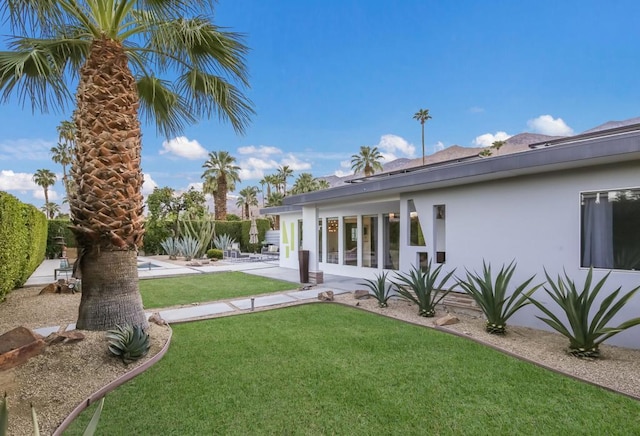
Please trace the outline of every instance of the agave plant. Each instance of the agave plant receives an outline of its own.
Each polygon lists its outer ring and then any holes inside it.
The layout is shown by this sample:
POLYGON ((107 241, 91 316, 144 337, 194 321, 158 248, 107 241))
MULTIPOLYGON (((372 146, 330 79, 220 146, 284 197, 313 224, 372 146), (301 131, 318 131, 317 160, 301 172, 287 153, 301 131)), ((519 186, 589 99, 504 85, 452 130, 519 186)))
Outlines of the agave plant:
POLYGON ((446 283, 454 273, 455 269, 449 273, 436 285, 436 282, 441 271, 443 264, 434 269, 430 260, 424 271, 419 268, 414 266, 409 274, 398 273, 396 278, 398 281, 394 283, 395 288, 401 298, 414 303, 418 305, 419 313, 420 316, 429 317, 435 316, 435 308, 453 288, 444 289, 446 283))
POLYGON ((213 238, 213 243, 216 248, 224 251, 228 249, 232 244, 236 242, 234 238, 227 234, 220 234, 222 235, 218 235, 213 238))
POLYGON ((148 352, 150 348, 149 335, 138 325, 133 326, 129 325, 123 327, 118 325, 115 329, 107 331, 107 337, 109 341, 109 351, 114 355, 121 358, 126 365, 145 356, 148 352))
POLYGON ((161 245, 165 252, 169 257, 170 259, 175 260, 180 253, 180 242, 179 238, 170 237, 161 242, 161 245))
POLYGON ((460 285, 474 300, 482 310, 487 320, 485 330, 492 334, 505 334, 508 319, 517 311, 530 303, 529 297, 543 284, 536 285, 527 290, 526 289, 534 278, 533 276, 515 288, 510 297, 506 297, 510 281, 515 271, 516 265, 513 260, 508 266, 502 266, 494 282, 492 276, 491 266, 483 262, 483 274, 470 273, 467 269, 467 280, 458 280, 460 285))
POLYGON ((196 239, 192 237, 182 237, 179 242, 180 253, 184 256, 187 261, 197 258, 201 250, 201 242, 196 239))
POLYGON ((620 292, 620 287, 603 299, 598 310, 589 321, 589 315, 596 297, 603 287, 610 274, 609 271, 592 289, 592 268, 590 268, 582 290, 578 291, 574 282, 564 272, 564 279, 559 274, 556 282, 545 272, 550 288, 543 288, 560 307, 566 316, 568 323, 564 323, 548 308, 540 302, 532 298, 528 299, 549 318, 537 317, 556 331, 568 338, 570 342, 568 352, 576 357, 599 357, 599 344, 618 333, 636 325, 640 324, 640 317, 631 319, 615 327, 606 327, 607 323, 619 312, 640 288, 639 286, 626 293, 614 304, 614 301, 620 292))
POLYGON ((358 283, 361 285, 367 286, 373 294, 376 299, 377 299, 379 307, 383 308, 388 306, 388 301, 392 295, 391 294, 391 287, 386 285, 388 273, 384 272, 381 274, 376 276, 376 280, 364 279, 366 283, 358 283))

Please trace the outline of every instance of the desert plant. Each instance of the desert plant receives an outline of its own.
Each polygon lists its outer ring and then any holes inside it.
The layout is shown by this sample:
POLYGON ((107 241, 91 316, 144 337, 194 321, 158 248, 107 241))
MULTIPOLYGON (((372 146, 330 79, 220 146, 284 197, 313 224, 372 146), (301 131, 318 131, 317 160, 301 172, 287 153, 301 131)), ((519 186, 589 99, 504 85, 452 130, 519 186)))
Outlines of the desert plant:
POLYGON ((149 335, 138 325, 133 326, 131 325, 122 326, 118 325, 115 329, 107 331, 107 337, 109 341, 108 349, 114 355, 121 358, 124 363, 127 364, 137 360, 145 356, 148 352, 150 348, 149 335))
MULTIPOLYGON (((8 429, 8 412, 7 395, 5 391, 4 396, 0 401, 0 436, 6 436, 8 429)), ((100 401, 100 402, 93 415, 91 420, 88 425, 83 434, 85 436, 92 436, 96 431, 103 407, 104 403, 104 396, 100 401)), ((35 408, 31 403, 31 408, 32 420, 34 428, 34 435, 41 435, 35 408)))
POLYGON ((169 258, 175 260, 180 253, 180 238, 170 237, 161 242, 161 245, 167 255, 169 255, 169 258))
POLYGON ((224 255, 223 251, 218 249, 209 249, 206 254, 209 259, 223 259, 224 255))
POLYGON ((386 271, 381 274, 376 276, 376 280, 364 279, 366 283, 358 283, 361 285, 367 286, 371 291, 378 302, 379 307, 383 308, 388 306, 388 301, 392 295, 391 294, 391 286, 387 286, 386 282, 388 274, 386 271))
POLYGON ((213 240, 213 243, 216 248, 220 250, 225 250, 229 248, 232 244, 236 242, 234 238, 227 234, 223 234, 219 235, 216 235, 213 240))
POLYGON ((455 269, 449 273, 437 284, 436 283, 441 271, 443 264, 433 270, 431 261, 429 261, 424 271, 419 268, 414 266, 409 274, 397 273, 396 279, 399 281, 394 283, 395 288, 401 298, 414 303, 418 305, 419 313, 420 316, 429 317, 435 316, 435 306, 440 303, 445 296, 450 292, 453 286, 448 289, 444 289, 446 283, 454 273, 455 269))
POLYGON ((201 249, 201 242, 194 238, 190 237, 182 237, 179 242, 180 252, 185 258, 188 261, 198 257, 201 249))
POLYGON ((529 296, 543 284, 536 285, 525 291, 535 276, 531 277, 517 287, 509 297, 506 296, 510 281, 515 271, 516 265, 513 260, 508 266, 502 266, 496 277, 494 283, 491 267, 483 261, 483 274, 471 273, 467 270, 467 280, 458 280, 460 285, 474 300, 483 312, 486 318, 486 331, 492 334, 505 334, 508 319, 517 311, 530 303, 529 296))
POLYGON ((187 219, 180 219, 179 224, 181 233, 198 241, 199 243, 199 250, 193 257, 197 258, 202 257, 207 247, 215 234, 215 221, 209 219, 196 221, 187 216, 187 219))
POLYGON ((568 323, 564 323, 548 308, 542 303, 530 297, 529 300, 549 318, 537 317, 556 331, 568 338, 570 342, 568 352, 576 357, 599 357, 599 344, 618 333, 636 325, 640 324, 640 317, 634 318, 622 323, 616 327, 606 327, 607 323, 619 312, 640 288, 639 286, 626 293, 614 304, 614 301, 620 292, 620 287, 603 299, 598 310, 589 321, 590 313, 594 302, 598 294, 603 287, 610 274, 610 271, 592 288, 592 276, 593 268, 590 268, 582 290, 578 291, 574 282, 570 279, 565 271, 564 278, 558 275, 557 282, 553 280, 545 270, 549 286, 544 288, 548 295, 560 306, 566 317, 568 323))

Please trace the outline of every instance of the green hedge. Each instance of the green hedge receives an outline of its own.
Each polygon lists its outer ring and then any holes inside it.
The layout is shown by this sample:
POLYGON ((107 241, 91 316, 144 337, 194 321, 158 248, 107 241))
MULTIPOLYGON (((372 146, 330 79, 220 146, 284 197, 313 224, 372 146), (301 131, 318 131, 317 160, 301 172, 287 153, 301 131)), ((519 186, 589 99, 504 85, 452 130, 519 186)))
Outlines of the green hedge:
POLYGON ((46 246, 47 232, 47 221, 45 215, 32 205, 24 204, 15 197, 5 192, 0 191, 0 301, 14 288, 22 286, 44 259, 46 246))

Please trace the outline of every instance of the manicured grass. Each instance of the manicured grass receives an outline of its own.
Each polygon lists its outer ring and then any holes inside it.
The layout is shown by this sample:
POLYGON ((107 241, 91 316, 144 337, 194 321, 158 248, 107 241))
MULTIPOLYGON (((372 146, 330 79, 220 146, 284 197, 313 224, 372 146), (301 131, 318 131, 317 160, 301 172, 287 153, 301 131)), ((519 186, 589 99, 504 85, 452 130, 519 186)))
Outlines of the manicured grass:
MULTIPOLYGON (((167 356, 149 370, 107 396, 98 434, 226 435, 285 434, 323 435, 328 434, 357 435, 395 434, 435 435, 534 434, 554 435, 581 434, 640 434, 640 402, 556 374, 510 357, 461 338, 338 305, 315 304, 173 326, 174 338, 167 356)), ((80 434, 93 412, 84 412, 69 435, 80 434)))
POLYGON ((140 290, 145 308, 159 308, 182 304, 211 301, 230 298, 251 296, 266 293, 294 290, 300 285, 284 281, 271 279, 239 272, 222 272, 224 273, 188 275, 178 277, 143 280, 139 281, 140 290))

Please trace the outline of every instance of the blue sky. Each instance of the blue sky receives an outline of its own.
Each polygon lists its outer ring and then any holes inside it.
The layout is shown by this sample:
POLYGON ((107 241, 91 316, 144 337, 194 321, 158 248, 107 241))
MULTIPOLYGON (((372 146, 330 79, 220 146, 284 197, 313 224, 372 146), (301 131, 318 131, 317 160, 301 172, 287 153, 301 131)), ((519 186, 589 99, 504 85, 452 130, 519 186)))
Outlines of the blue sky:
MULTIPOLYGON (((261 0, 219 0, 215 23, 246 34, 251 88, 247 92, 257 112, 244 136, 237 136, 229 125, 205 119, 176 138, 158 137, 153 126, 143 126, 143 169, 147 182, 144 190, 166 185, 181 191, 199 183, 207 152, 225 150, 235 156, 242 169, 242 185, 258 185, 263 175, 275 172, 278 165, 288 165, 299 172, 310 172, 315 176, 350 173, 350 157, 363 145, 378 146, 388 159, 421 156, 420 124, 411 117, 419 108, 428 108, 433 118, 426 123, 426 154, 455 144, 463 146, 489 145, 492 141, 527 131, 551 134, 575 134, 608 121, 639 117, 640 89, 638 78, 640 70, 640 3, 636 1, 479 1, 283 0, 268 2, 261 0)), ((45 115, 32 113, 29 105, 23 108, 13 99, 0 107, 0 189, 40 207, 43 203, 42 189, 30 180, 38 168, 47 168, 61 175, 62 168, 50 160, 49 149, 57 143, 56 126, 72 112, 45 115)), ((60 204, 64 194, 60 181, 52 188, 51 199, 60 204)), ((9 35, 9 27, 1 25, 0 34, 9 35)))

